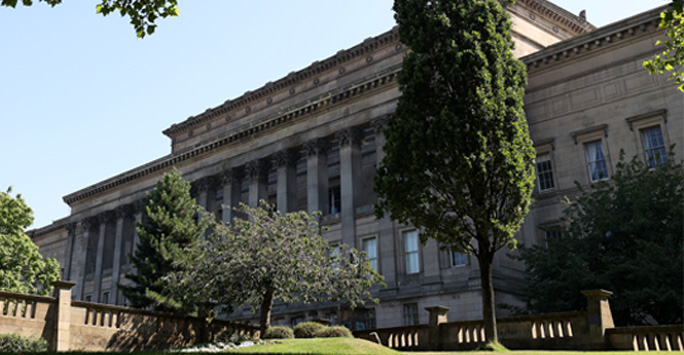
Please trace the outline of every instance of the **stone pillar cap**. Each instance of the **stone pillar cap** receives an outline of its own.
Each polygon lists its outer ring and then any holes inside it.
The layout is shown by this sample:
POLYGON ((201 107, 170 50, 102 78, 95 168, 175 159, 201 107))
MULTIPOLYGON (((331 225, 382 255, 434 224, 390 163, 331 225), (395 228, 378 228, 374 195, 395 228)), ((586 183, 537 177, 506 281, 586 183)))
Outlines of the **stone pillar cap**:
POLYGON ((54 281, 51 283, 54 287, 59 288, 71 288, 77 284, 74 282, 62 280, 57 280, 59 281, 54 281))
POLYGON ((593 297, 591 296, 597 297, 601 297, 605 298, 609 297, 613 295, 613 292, 611 291, 606 290, 602 289, 598 289, 594 290, 585 290, 581 291, 582 294, 588 297, 593 297))
POLYGON ((450 307, 443 306, 439 305, 435 306, 425 307, 425 310, 432 311, 444 312, 445 313, 450 310, 450 307))

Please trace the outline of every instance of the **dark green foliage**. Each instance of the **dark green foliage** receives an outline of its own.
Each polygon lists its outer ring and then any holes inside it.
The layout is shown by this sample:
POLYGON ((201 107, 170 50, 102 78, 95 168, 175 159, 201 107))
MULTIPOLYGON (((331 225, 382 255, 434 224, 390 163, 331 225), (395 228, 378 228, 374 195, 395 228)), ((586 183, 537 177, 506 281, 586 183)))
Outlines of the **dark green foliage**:
POLYGON ((515 247, 514 233, 519 229, 528 210, 534 181, 533 161, 535 156, 522 106, 526 74, 525 66, 512 56, 514 44, 510 35, 511 25, 506 12, 497 0, 448 1, 416 0, 396 0, 394 5, 400 38, 411 50, 405 57, 399 79, 402 96, 385 132, 387 142, 384 149, 387 154, 380 165, 375 179, 376 189, 381 198, 375 209, 380 217, 388 211, 393 219, 421 228, 421 240, 434 239, 454 251, 476 255, 479 259, 483 289, 484 315, 488 339, 496 340, 491 282, 491 263, 495 252, 504 247, 515 247))
POLYGON ((44 352, 48 350, 48 342, 43 338, 31 338, 11 333, 9 334, 0 334, 0 353, 23 353, 44 352))
POLYGON ((521 248, 520 258, 525 262, 530 285, 528 291, 527 312, 542 313, 586 309, 586 298, 580 294, 581 290, 602 288, 615 292, 610 301, 615 323, 620 326, 646 324, 651 317, 660 324, 681 324, 684 311, 684 260, 683 251, 684 229, 684 166, 675 162, 671 155, 666 163, 653 169, 636 158, 626 163, 622 157, 611 180, 598 183, 587 189, 580 187, 580 195, 564 212, 567 227, 563 229, 561 239, 547 240, 548 247, 521 248))
POLYGON ((330 327, 324 327, 320 329, 320 330, 316 332, 315 337, 323 338, 330 337, 353 337, 351 331, 347 328, 343 326, 334 326, 330 327))
POLYGON ((215 343, 227 343, 240 344, 246 341, 254 341, 255 337, 252 336, 248 333, 240 332, 233 329, 228 328, 222 330, 215 334, 213 339, 215 343))
MULTIPOLYGON (((155 310, 188 313, 196 311, 197 305, 194 299, 185 299, 174 297, 165 288, 166 282, 163 277, 181 270, 176 261, 183 256, 184 249, 193 247, 199 240, 200 236, 206 229, 210 221, 203 210, 190 195, 190 183, 183 181, 180 173, 175 169, 160 179, 153 191, 149 192, 143 205, 143 219, 136 225, 140 241, 131 257, 132 264, 137 270, 125 276, 136 284, 132 286, 118 286, 134 308, 146 308, 152 306, 155 310), (203 216, 199 224, 197 222, 197 214, 203 216)), ((188 290, 187 296, 192 297, 194 290, 188 290)))
POLYGON ((39 249, 24 231, 33 221, 33 212, 23 199, 20 194, 11 197, 11 186, 7 192, 0 192, 0 291, 23 293, 38 294, 47 296, 52 288, 51 283, 60 279, 60 267, 58 261, 52 258, 45 258, 39 253, 39 249))
MULTIPOLYGON (((106 16, 111 13, 119 13, 122 17, 127 16, 130 18, 130 22, 136 32, 137 36, 141 38, 154 33, 156 26, 155 21, 160 18, 173 17, 178 16, 177 0, 103 0, 100 4, 96 6, 96 12, 106 16)), ((14 8, 18 4, 19 0, 1 0, 0 5, 14 8)), ((62 0, 37 0, 43 2, 53 7, 62 3, 62 0)), ((31 6, 34 0, 21 0, 21 4, 25 6, 31 6)))
POLYGON ((664 44, 665 50, 660 54, 651 59, 644 62, 644 66, 652 74, 659 74, 665 71, 671 71, 671 79, 675 79, 678 85, 680 91, 684 92, 684 0, 673 0, 670 9, 662 12, 659 28, 667 32, 669 39, 664 42, 657 40, 656 45, 664 44))
POLYGON ((263 339, 290 339, 294 338, 294 333, 292 329, 288 327, 282 326, 271 326, 265 331, 263 336, 260 337, 263 339))
POLYGON ((303 322, 298 324, 294 328, 294 334, 295 338, 312 338, 316 337, 316 333, 322 329, 327 327, 319 323, 311 322, 303 322))

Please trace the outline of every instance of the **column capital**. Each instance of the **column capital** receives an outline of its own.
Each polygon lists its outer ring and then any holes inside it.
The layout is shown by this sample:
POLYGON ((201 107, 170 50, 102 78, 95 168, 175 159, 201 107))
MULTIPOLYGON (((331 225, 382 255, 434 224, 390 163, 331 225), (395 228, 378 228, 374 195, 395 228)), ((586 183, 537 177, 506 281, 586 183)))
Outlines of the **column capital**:
POLYGON ((327 153, 328 147, 328 143, 325 139, 317 138, 304 143, 304 147, 307 156, 316 156, 320 154, 322 155, 327 153))
POLYGON ((273 164, 278 167, 282 167, 296 164, 298 157, 298 153, 290 149, 286 149, 281 151, 277 152, 273 155, 273 164))
POLYGON ((77 227, 77 222, 71 222, 66 224, 66 228, 68 232, 69 235, 73 235, 76 233, 77 227))
POLYGON ((122 219, 129 215, 131 215, 134 213, 134 209, 132 205, 128 204, 124 205, 121 205, 117 207, 116 206, 115 212, 116 218, 117 220, 122 219))
POLYGON ((97 221, 95 217, 87 217, 80 221, 80 232, 83 233, 84 233, 89 230, 90 226, 94 224, 96 224, 97 221))
POLYGON ((101 213, 97 216, 98 220, 99 223, 104 224, 115 220, 116 216, 115 212, 113 210, 109 210, 101 213))
POLYGON ((344 129, 340 131, 336 132, 335 137, 339 142, 340 147, 355 144, 359 144, 363 138, 361 130, 355 127, 349 127, 351 128, 344 129))
POLYGON ((389 115, 385 115, 371 120, 371 125, 373 129, 374 134, 378 135, 383 133, 389 121, 389 115))
POLYGON ((219 185, 224 186, 224 185, 233 181, 238 181, 242 179, 244 175, 244 169, 241 167, 233 167, 225 170, 220 174, 219 185))
POLYGON ((204 177, 194 181, 192 185, 196 188, 198 192, 205 192, 209 190, 211 183, 210 178, 208 177, 204 177))
POLYGON ((250 178, 254 178, 262 176, 265 176, 268 172, 270 165, 268 161, 264 159, 257 159, 252 161, 251 161, 246 164, 246 169, 250 177, 250 178))

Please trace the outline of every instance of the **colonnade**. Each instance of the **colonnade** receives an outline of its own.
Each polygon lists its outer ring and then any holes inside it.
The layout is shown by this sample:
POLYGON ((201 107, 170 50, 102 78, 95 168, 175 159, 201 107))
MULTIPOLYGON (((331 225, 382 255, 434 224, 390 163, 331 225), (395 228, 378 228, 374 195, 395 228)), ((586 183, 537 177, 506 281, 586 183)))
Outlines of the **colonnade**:
MULTIPOLYGON (((288 148, 271 155, 254 159, 242 165, 230 167, 219 174, 205 176, 192 182, 194 196, 199 204, 209 211, 219 213, 223 222, 228 223, 235 217, 235 211, 230 208, 238 206, 242 201, 253 207, 262 199, 269 200, 269 172, 275 172, 275 200, 277 209, 284 213, 299 209, 297 201, 297 162, 305 159, 306 199, 306 210, 310 213, 321 210, 326 215, 330 210, 328 155, 331 147, 330 142, 334 140, 339 143, 339 220, 341 227, 341 243, 356 247, 355 210, 362 192, 362 144, 364 136, 362 127, 351 127, 336 132, 333 136, 306 141, 302 146, 288 148), (247 185, 247 199, 243 201, 243 188, 247 185), (216 206, 219 200, 223 208, 216 206)), ((77 288, 74 293, 75 297, 100 303, 123 304, 117 286, 120 277, 123 273, 132 271, 128 255, 139 241, 135 225, 141 218, 140 200, 68 225, 68 231, 65 278, 77 282, 77 288), (107 288, 103 290, 103 279, 111 274, 111 280, 107 288), (91 281, 93 285, 91 291, 85 288, 91 281)), ((386 117, 370 121, 375 141, 375 167, 383 157, 384 136, 382 131, 386 122, 386 117)), ((392 223, 386 218, 380 221, 380 230, 391 231, 392 223)), ((383 250, 393 253, 392 241, 383 250)))

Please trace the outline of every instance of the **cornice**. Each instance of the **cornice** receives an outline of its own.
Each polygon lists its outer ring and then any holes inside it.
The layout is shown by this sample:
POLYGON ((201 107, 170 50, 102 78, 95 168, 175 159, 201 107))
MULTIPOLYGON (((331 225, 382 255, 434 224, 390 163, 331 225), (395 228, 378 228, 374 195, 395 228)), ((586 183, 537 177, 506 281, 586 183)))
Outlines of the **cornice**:
POLYGON ((584 34, 597 28, 581 17, 571 13, 568 11, 556 5, 549 1, 543 0, 517 0, 517 2, 526 6, 551 19, 558 22, 574 31, 578 34, 584 34))
POLYGON ((559 42, 539 51, 520 58, 530 69, 542 68, 566 61, 589 52, 608 47, 629 39, 641 32, 657 32, 660 19, 660 13, 668 8, 669 5, 666 5, 611 24, 567 40, 559 42))
POLYGON ((70 205, 80 200, 106 192, 106 191, 155 173, 164 171, 178 164, 218 150, 230 145, 236 144, 248 138, 279 128, 284 125, 309 117, 329 108, 336 107, 350 100, 376 91, 394 83, 401 69, 401 63, 341 88, 334 89, 283 111, 246 124, 199 146, 186 149, 163 157, 118 175, 94 185, 85 188, 63 197, 63 201, 70 205))
POLYGON ((316 61, 304 69, 289 74, 285 77, 274 82, 270 82, 259 88, 253 91, 249 91, 241 96, 234 99, 225 101, 223 104, 217 107, 208 109, 203 113, 190 117, 184 121, 173 125, 162 132, 169 137, 177 134, 226 114, 231 111, 242 107, 245 105, 261 99, 276 92, 289 88, 305 80, 310 79, 324 72, 334 69, 339 66, 362 55, 370 53, 380 48, 399 42, 398 29, 396 25, 394 28, 378 36, 369 38, 357 45, 349 49, 340 51, 336 54, 328 58, 321 61, 316 61))
POLYGON ((44 227, 27 231, 26 234, 32 239, 55 232, 61 230, 66 230, 69 224, 66 219, 61 219, 63 220, 56 221, 49 225, 44 227))

